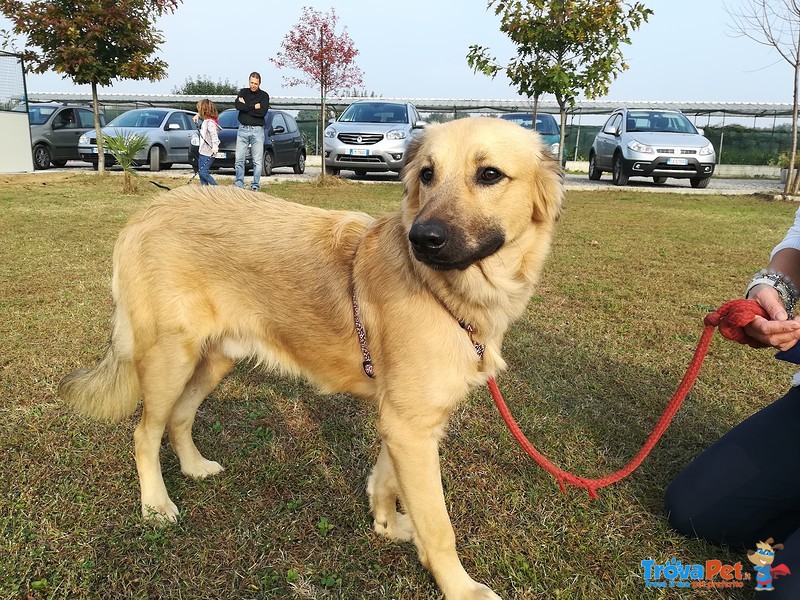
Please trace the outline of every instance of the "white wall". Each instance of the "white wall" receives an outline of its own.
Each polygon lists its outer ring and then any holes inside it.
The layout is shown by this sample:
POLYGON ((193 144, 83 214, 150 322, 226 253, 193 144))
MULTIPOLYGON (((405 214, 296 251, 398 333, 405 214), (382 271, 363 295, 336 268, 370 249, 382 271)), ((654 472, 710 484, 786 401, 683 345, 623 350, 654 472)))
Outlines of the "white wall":
POLYGON ((31 147, 31 139, 27 112, 0 111, 0 131, 2 135, 0 139, 0 173, 15 173, 30 172, 34 171, 31 147))

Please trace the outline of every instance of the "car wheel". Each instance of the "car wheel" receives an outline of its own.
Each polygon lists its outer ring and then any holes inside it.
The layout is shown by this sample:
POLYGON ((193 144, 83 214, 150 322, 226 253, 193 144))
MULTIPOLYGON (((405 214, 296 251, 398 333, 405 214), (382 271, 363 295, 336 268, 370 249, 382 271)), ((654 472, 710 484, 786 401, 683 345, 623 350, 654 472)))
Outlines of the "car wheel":
POLYGON ((91 163, 92 169, 96 171, 99 170, 99 161, 92 161, 91 163))
POLYGON ((274 158, 271 152, 264 152, 263 168, 262 173, 264 176, 268 176, 272 175, 273 168, 274 162, 274 158))
POLYGON ((595 181, 600 180, 602 173, 602 171, 597 168, 596 163, 596 156, 592 153, 589 158, 589 163, 588 176, 590 180, 595 181))
POLYGON ((653 177, 653 181, 657 184, 662 184, 666 182, 667 178, 668 177, 659 176, 657 177, 653 177))
POLYGON ((162 170, 167 170, 172 168, 173 164, 174 163, 161 163, 161 165, 160 165, 162 170))
POLYGON ((51 153, 49 148, 43 144, 39 144, 33 149, 34 168, 38 170, 49 169, 51 162, 51 153))
POLYGON ((362 178, 366 176, 367 175, 367 171, 363 169, 355 169, 354 172, 357 177, 362 178))
POLYGON ((65 160, 60 160, 56 161, 51 161, 52 165, 58 168, 62 168, 66 165, 67 161, 65 160))
POLYGON ((158 146, 154 146, 150 149, 149 156, 149 167, 150 171, 159 171, 161 168, 161 163, 160 159, 161 155, 161 148, 158 146))
POLYGON ((340 169, 335 167, 327 167, 325 172, 329 175, 334 176, 339 176, 340 174, 340 169))
POLYGON ((613 174, 612 178, 614 185, 621 186, 626 186, 628 183, 629 177, 627 173, 625 173, 620 154, 616 154, 614 158, 613 165, 613 174))
POLYGON ((295 174, 303 174, 305 170, 306 162, 306 157, 304 153, 300 152, 298 156, 297 161, 293 168, 295 174))
POLYGON ((692 188, 697 188, 702 189, 707 188, 711 178, 709 176, 704 178, 691 178, 690 181, 692 188))

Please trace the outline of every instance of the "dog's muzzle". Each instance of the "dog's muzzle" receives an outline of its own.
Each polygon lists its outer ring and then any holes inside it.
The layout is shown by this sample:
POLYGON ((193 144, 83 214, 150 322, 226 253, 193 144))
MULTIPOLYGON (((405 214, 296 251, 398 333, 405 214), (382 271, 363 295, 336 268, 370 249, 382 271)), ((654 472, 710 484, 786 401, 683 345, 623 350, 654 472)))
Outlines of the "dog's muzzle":
POLYGON ((451 228, 443 221, 436 219, 431 219, 413 223, 408 235, 414 257, 419 261, 437 270, 462 270, 497 251, 504 244, 504 235, 498 231, 492 231, 475 247, 470 247, 458 229, 451 228))

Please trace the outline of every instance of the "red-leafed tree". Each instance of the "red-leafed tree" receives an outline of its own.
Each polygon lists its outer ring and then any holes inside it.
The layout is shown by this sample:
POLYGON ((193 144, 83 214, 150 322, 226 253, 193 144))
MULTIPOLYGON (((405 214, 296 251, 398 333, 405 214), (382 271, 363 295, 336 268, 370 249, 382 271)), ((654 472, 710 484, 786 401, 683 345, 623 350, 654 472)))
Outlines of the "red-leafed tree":
MULTIPOLYGON (((326 14, 304 6, 300 20, 283 39, 281 46, 282 50, 270 61, 279 68, 287 68, 299 70, 304 74, 298 77, 284 77, 285 84, 289 86, 305 85, 319 89, 321 104, 321 131, 325 129, 326 113, 326 100, 329 94, 346 87, 356 87, 361 85, 363 73, 355 64, 355 58, 359 53, 344 27, 341 34, 336 33, 338 18, 333 8, 326 14)), ((325 162, 323 158, 322 164, 324 177, 325 173, 325 162)))
POLYGON ((112 81, 127 79, 156 81, 166 76, 167 63, 151 56, 164 40, 160 31, 153 26, 157 17, 176 10, 182 0, 86 0, 78 2, 74 0, 0 0, 0 11, 13 25, 11 32, 2 31, 5 40, 13 39, 12 35, 25 37, 26 48, 20 52, 33 73, 43 73, 51 70, 70 78, 77 84, 91 84, 98 146, 99 168, 103 173, 105 164, 100 128, 97 87, 111 85, 112 81))

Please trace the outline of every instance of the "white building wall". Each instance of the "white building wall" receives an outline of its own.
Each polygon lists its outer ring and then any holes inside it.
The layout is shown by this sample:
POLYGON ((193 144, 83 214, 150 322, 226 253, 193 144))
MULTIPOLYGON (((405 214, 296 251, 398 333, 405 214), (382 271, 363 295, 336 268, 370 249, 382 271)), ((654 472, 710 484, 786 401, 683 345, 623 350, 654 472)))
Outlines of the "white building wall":
POLYGON ((0 137, 2 141, 0 145, 0 173, 19 173, 34 172, 31 148, 31 139, 27 112, 5 111, 0 111, 0 137))

